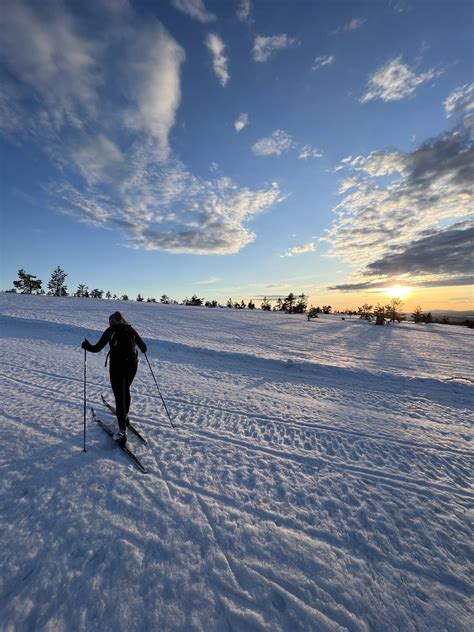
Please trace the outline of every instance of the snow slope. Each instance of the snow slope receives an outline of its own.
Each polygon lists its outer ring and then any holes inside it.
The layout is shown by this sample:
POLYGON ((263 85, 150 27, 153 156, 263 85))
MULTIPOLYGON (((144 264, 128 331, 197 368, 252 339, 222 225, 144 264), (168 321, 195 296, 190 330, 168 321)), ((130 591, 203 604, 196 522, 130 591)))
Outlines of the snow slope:
MULTIPOLYGON (((470 567, 472 550, 469 516, 472 505, 472 330, 450 326, 404 324, 382 328, 357 320, 327 316, 308 323, 303 316, 233 310, 0 294, 2 471, 0 487, 1 533, 0 625, 4 631, 71 630, 183 631, 472 630, 470 567), (148 448, 131 439, 133 449, 150 470, 141 475, 98 426, 88 419, 87 452, 83 453, 83 337, 96 342, 113 310, 120 309, 150 345, 148 354, 178 429, 171 429, 146 363, 142 361, 133 387, 132 417, 151 443, 148 448)), ((111 397, 104 354, 88 354, 88 399, 105 422, 114 423, 101 404, 101 392, 111 397)))

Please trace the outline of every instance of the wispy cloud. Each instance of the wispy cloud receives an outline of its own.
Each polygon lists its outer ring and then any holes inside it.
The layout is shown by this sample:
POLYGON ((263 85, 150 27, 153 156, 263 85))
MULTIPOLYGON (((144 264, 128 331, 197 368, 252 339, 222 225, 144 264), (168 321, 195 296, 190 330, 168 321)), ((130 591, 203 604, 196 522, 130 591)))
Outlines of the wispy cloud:
POLYGON ((377 99, 387 102, 400 100, 412 95, 421 84, 434 79, 439 76, 443 72, 433 68, 417 74, 415 70, 408 65, 402 62, 402 56, 398 56, 390 61, 385 65, 376 70, 369 78, 366 91, 360 99, 360 103, 366 103, 372 100, 377 99))
POLYGON ((266 137, 259 140, 252 146, 252 150, 255 154, 260 156, 279 155, 288 151, 296 146, 296 145, 291 136, 282 130, 279 129, 274 131, 270 137, 266 137))
POLYGON ((234 123, 234 127, 237 132, 239 132, 247 126, 249 122, 249 118, 247 113, 241 113, 234 123))
POLYGON ((251 4, 251 0, 240 0, 237 10, 236 14, 239 21, 244 22, 250 22, 250 14, 252 6, 251 4))
POLYGON ((201 281, 197 281, 196 280, 195 285, 211 285, 221 281, 221 278, 217 277, 210 277, 210 278, 201 281))
POLYGON ((333 64, 335 59, 333 55, 327 55, 325 56, 320 56, 315 58, 313 62, 312 70, 315 71, 319 70, 324 67, 333 64))
POLYGON ((344 25, 332 31, 332 34, 335 35, 342 33, 356 30, 362 27, 366 23, 367 19, 363 17, 358 17, 351 20, 344 25))
POLYGON ((300 147, 298 154, 298 158, 303 160, 307 160, 309 158, 321 158, 323 155, 321 150, 314 148, 310 145, 307 144, 300 147))
POLYGON ((2 45, 0 49, 0 58, 17 80, 16 86, 6 86, 10 97, 18 97, 11 110, 22 106, 22 100, 32 94, 38 104, 33 117, 52 135, 66 125, 82 128, 84 119, 97 116, 97 90, 103 79, 99 60, 103 49, 100 43, 80 36, 70 13, 59 4, 30 5, 20 0, 5 0, 2 4, 2 45))
POLYGON ((259 35, 255 37, 253 51, 253 57, 256 62, 265 62, 277 51, 286 49, 296 45, 299 41, 295 38, 291 38, 286 34, 279 34, 281 35, 269 36, 261 36, 259 35))
POLYGON ((172 6, 181 12, 186 14, 190 17, 202 23, 208 23, 216 20, 216 15, 208 11, 205 6, 203 0, 170 0, 172 6))
POLYGON ((283 199, 278 184, 274 183, 251 190, 220 174, 208 179, 195 176, 173 153, 169 140, 181 99, 180 70, 185 56, 182 48, 158 21, 143 21, 133 10, 116 12, 105 28, 99 44, 86 37, 83 23, 59 3, 34 4, 34 8, 20 0, 3 2, 2 19, 9 29, 1 54, 9 72, 9 79, 0 101, 1 119, 9 133, 12 123, 26 122, 23 132, 46 153, 58 169, 56 179, 44 185, 50 194, 53 208, 77 221, 121 232, 128 247, 200 254, 234 254, 256 238, 249 225, 253 218, 283 199), (116 84, 127 86, 119 101, 113 100, 103 86, 105 71, 113 73, 116 84), (18 106, 22 107, 20 119, 13 118, 18 106), (116 62, 116 46, 120 46, 120 63, 116 62), (24 39, 25 27, 30 38, 24 39))
POLYGON ((292 247, 290 248, 280 255, 280 257, 289 257, 297 255, 305 254, 310 252, 314 252, 316 248, 314 242, 310 242, 299 246, 292 247))
POLYGON ((261 156, 280 155, 291 150, 298 150, 298 159, 318 158, 322 157, 321 151, 308 144, 302 145, 294 140, 292 136, 283 130, 279 129, 273 132, 270 137, 265 137, 259 140, 252 146, 252 150, 255 155, 261 156))
POLYGON ((213 60, 213 69, 222 86, 225 87, 230 77, 227 68, 228 60, 224 53, 225 46, 221 38, 215 34, 208 34, 206 41, 206 45, 212 54, 213 60))
POLYGON ((337 217, 325 238, 331 244, 329 255, 343 258, 356 268, 355 279, 337 288, 342 289, 359 289, 364 285, 388 283, 395 274, 398 281, 404 274, 411 283, 449 284, 449 279, 459 285, 462 274, 467 278, 466 261, 468 232, 464 232, 468 226, 459 222, 472 213, 472 175, 474 171, 474 146, 468 130, 461 127, 430 140, 411 152, 379 151, 365 156, 349 157, 343 161, 342 169, 350 171, 350 175, 342 183, 340 191, 345 197, 335 209, 337 217), (446 248, 442 261, 438 257, 444 244, 446 248), (427 255, 423 264, 422 249, 427 255), (449 243, 453 249, 449 255, 449 243))
POLYGON ((474 113, 474 83, 470 84, 465 84, 452 92, 444 102, 446 117, 450 117, 457 114, 464 115, 474 113))

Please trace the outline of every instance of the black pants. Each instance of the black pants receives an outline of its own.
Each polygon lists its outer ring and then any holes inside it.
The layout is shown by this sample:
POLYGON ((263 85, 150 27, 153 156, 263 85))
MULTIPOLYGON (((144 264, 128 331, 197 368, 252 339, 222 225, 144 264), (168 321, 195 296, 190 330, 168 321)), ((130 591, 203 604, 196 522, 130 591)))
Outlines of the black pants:
POLYGON ((115 398, 116 411, 118 423, 121 430, 126 430, 126 419, 129 411, 131 399, 130 392, 130 387, 136 375, 138 364, 136 360, 128 362, 110 362, 110 378, 111 384, 115 398))

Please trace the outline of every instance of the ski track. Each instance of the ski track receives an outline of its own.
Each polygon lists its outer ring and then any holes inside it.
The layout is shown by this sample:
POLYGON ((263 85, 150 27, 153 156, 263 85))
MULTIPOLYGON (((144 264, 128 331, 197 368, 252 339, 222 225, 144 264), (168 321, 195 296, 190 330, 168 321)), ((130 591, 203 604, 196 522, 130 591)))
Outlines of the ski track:
MULTIPOLYGON (((88 453, 82 453, 83 373, 80 339, 97 337, 113 302, 11 297, 0 302, 1 351, 0 388, 3 443, 0 508, 7 519, 1 537, 0 619, 6 631, 41 630, 246 630, 277 631, 470 630, 472 592, 468 564, 473 559, 469 516, 472 509, 472 384, 442 381, 453 375, 471 375, 468 348, 472 333, 458 328, 371 328, 362 323, 323 319, 316 324, 279 316, 163 306, 158 337, 155 320, 157 306, 127 305, 141 334, 151 340, 149 356, 178 429, 171 429, 145 362, 141 363, 132 392, 132 419, 149 440, 148 448, 132 438, 132 448, 150 472, 141 475, 99 427, 88 421, 88 453)), ((101 404, 101 393, 112 399, 102 355, 88 355, 88 401, 109 425, 114 418, 101 404)))

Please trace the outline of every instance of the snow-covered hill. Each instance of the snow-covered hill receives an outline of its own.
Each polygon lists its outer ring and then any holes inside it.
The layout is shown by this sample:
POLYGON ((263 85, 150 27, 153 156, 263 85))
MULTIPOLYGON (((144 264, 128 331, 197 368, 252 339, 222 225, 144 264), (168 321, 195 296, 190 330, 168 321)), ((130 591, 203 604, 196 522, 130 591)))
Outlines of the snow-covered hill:
MULTIPOLYGON (((303 316, 233 310, 0 294, 1 371, 1 569, 0 620, 4 630, 176 631, 467 630, 471 628, 469 564, 472 552, 468 514, 474 498, 471 482, 472 392, 472 329, 408 323, 380 328, 358 320, 326 316, 308 323, 303 316), (142 361, 133 387, 132 419, 149 440, 148 448, 131 439, 133 449, 150 470, 146 476, 137 471, 103 431, 88 418, 87 452, 83 453, 83 337, 95 342, 117 308, 131 321, 149 345, 149 358, 178 429, 171 429, 146 363, 142 361)), ((111 398, 104 353, 88 356, 88 399, 105 422, 114 421, 101 404, 101 393, 111 398)))

